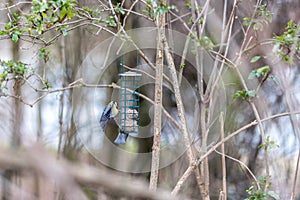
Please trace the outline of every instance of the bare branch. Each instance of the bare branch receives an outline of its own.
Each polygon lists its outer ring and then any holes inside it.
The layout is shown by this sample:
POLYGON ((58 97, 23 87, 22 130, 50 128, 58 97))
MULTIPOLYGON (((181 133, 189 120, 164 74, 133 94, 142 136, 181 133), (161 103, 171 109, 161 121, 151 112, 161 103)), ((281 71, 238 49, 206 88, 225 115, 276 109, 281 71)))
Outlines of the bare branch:
MULTIPOLYGON (((208 156, 217 148, 223 143, 227 142, 229 140, 239 134, 243 131, 247 130, 249 128, 258 124, 258 123, 256 120, 242 127, 229 135, 222 140, 217 143, 212 147, 203 155, 198 159, 191 165, 188 168, 179 180, 176 185, 172 192, 172 194, 178 194, 183 184, 191 174, 196 167, 208 156)), ((261 122, 264 122, 273 119, 294 114, 300 114, 300 111, 295 111, 297 112, 287 112, 274 115, 261 119, 261 122)))
POLYGON ((163 90, 162 86, 163 80, 164 57, 164 44, 163 39, 164 41, 165 23, 165 13, 159 14, 156 19, 156 23, 158 30, 157 40, 156 63, 155 89, 155 93, 154 116, 154 134, 152 150, 151 174, 150 179, 150 183, 149 188, 155 190, 157 189, 158 179, 158 175, 160 155, 160 151, 162 122, 162 112, 161 114, 162 108, 163 90))

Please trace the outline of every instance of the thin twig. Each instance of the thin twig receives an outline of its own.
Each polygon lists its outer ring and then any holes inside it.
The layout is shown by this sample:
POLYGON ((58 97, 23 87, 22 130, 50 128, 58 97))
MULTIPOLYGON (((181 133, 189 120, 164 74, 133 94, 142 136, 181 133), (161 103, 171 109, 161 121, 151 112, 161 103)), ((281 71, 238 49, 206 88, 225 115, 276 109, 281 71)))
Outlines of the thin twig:
POLYGON ((132 3, 129 9, 122 9, 127 12, 123 20, 123 25, 127 24, 126 23, 126 20, 128 17, 130 13, 131 13, 138 16, 142 17, 150 21, 153 21, 153 19, 148 16, 141 13, 140 13, 133 11, 133 9, 137 2, 138 4, 139 0, 134 0, 136 1, 132 3))
MULTIPOLYGON (((225 151, 225 143, 222 143, 221 147, 222 161, 222 183, 223 187, 222 196, 222 200, 227 200, 227 193, 226 176, 226 168, 225 151)), ((221 112, 220 117, 220 124, 221 126, 220 125, 221 140, 224 140, 224 116, 223 112, 221 112)))
POLYGON ((22 4, 32 4, 32 2, 25 1, 21 1, 21 2, 16 3, 10 6, 6 6, 5 8, 0 8, 0 11, 7 10, 18 6, 22 4))

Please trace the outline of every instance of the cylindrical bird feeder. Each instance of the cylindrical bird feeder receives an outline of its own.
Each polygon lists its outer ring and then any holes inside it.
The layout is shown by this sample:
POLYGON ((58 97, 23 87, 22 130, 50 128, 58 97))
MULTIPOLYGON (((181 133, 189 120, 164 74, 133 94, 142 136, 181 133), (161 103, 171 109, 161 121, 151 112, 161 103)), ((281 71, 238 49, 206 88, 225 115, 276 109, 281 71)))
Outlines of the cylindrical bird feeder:
POLYGON ((140 83, 141 77, 142 75, 138 73, 131 71, 130 71, 119 74, 120 78, 120 82, 121 90, 120 88, 119 109, 119 123, 121 129, 128 134, 132 133, 137 134, 139 129, 139 124, 140 102, 140 96, 135 93, 139 93, 140 83))

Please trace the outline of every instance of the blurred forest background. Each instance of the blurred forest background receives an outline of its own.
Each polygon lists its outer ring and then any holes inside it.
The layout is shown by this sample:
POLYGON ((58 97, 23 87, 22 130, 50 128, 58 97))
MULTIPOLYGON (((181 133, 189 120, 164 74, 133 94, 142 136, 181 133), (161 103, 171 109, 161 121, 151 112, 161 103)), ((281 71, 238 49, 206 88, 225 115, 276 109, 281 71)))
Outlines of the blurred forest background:
POLYGON ((296 0, 151 0, 36 0, 30 1, 0 0, 0 112, 0 165, 1 169, 0 194, 2 199, 201 199, 262 199, 283 199, 300 200, 299 170, 300 148, 300 88, 299 63, 300 43, 300 2, 296 0), (120 63, 126 69, 142 74, 140 87, 140 99, 139 134, 130 135, 125 145, 115 145, 113 141, 118 133, 118 127, 114 121, 110 120, 104 133, 100 127, 99 119, 106 104, 111 100, 118 101, 120 88, 119 75, 122 69, 120 63))

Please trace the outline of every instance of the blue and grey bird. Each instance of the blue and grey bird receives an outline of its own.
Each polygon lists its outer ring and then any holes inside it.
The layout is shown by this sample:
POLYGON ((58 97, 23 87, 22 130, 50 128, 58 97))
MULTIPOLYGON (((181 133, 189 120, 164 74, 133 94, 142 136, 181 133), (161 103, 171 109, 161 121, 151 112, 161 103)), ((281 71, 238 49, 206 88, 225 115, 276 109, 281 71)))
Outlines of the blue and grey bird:
POLYGON ((115 117, 118 113, 118 106, 116 101, 110 101, 105 108, 101 116, 100 121, 101 127, 103 128, 103 132, 109 120, 115 117))
POLYGON ((114 142, 116 144, 125 144, 129 134, 125 132, 121 127, 118 135, 114 142))

